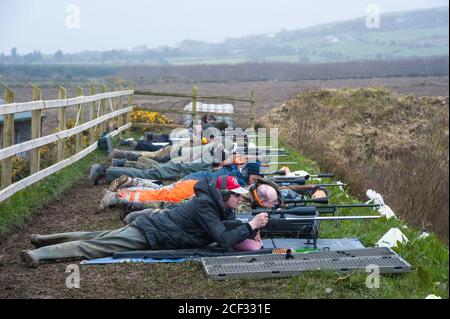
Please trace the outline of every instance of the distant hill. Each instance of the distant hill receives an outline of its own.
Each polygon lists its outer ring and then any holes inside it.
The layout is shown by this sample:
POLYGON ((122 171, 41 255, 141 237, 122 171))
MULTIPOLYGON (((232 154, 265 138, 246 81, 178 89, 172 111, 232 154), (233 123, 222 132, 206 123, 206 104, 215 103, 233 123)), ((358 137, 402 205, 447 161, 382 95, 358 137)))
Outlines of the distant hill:
POLYGON ((275 33, 255 35, 227 39, 221 43, 210 43, 201 41, 185 40, 176 47, 163 46, 149 49, 144 45, 136 47, 131 50, 119 49, 107 51, 85 51, 66 55, 59 49, 54 55, 41 54, 39 50, 22 56, 15 54, 8 55, 0 54, 0 64, 98 64, 121 65, 140 65, 144 64, 159 65, 222 64, 233 64, 249 62, 271 62, 316 63, 372 59, 417 58, 435 56, 449 56, 449 7, 436 8, 392 13, 381 13, 380 28, 367 28, 366 17, 345 21, 324 24, 297 30, 285 30, 275 33))
POLYGON ((303 29, 289 31, 285 30, 275 33, 248 36, 240 38, 230 38, 221 43, 213 44, 199 41, 187 40, 183 41, 177 49, 183 53, 181 58, 168 58, 167 62, 178 64, 205 62, 206 63, 271 61, 294 62, 325 62, 364 59, 419 57, 439 55, 448 55, 449 49, 449 7, 444 7, 437 8, 382 14, 380 21, 380 28, 367 29, 365 17, 347 21, 330 23, 303 29))

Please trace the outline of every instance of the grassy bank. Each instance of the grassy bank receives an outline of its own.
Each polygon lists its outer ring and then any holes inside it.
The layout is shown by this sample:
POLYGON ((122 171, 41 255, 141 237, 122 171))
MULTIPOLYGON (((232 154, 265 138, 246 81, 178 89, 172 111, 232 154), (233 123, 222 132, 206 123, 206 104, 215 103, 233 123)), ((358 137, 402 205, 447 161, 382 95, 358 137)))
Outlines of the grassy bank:
POLYGON ((438 234, 442 240, 448 243, 448 218, 449 214, 448 179, 448 111, 448 97, 417 97, 400 94, 381 88, 350 89, 332 89, 308 90, 295 96, 279 108, 274 109, 264 118, 265 125, 269 127, 279 127, 281 137, 301 154, 317 161, 322 168, 338 174, 353 188, 349 191, 355 196, 364 197, 366 189, 371 188, 382 194, 394 210, 411 225, 428 232, 432 231, 438 234))
MULTIPOLYGON (((332 298, 423 298, 430 294, 435 294, 448 299, 449 256, 447 247, 434 233, 423 239, 419 238, 422 232, 412 227, 408 227, 404 221, 396 219, 388 219, 384 218, 377 220, 355 221, 341 221, 337 228, 334 222, 321 222, 319 238, 359 238, 365 247, 373 246, 390 228, 395 227, 400 228, 410 241, 393 249, 415 268, 411 273, 399 275, 382 275, 379 289, 368 289, 365 285, 366 274, 354 274, 347 276, 317 272, 290 279, 290 297, 322 297, 326 296, 332 298), (325 288, 332 288, 332 293, 325 294, 325 288), (301 294, 296 296, 296 290, 301 294)), ((299 162, 291 168, 305 170, 311 173, 320 173, 317 164, 300 156, 290 147, 284 143, 280 144, 292 154, 285 160, 299 162)), ((360 202, 338 188, 330 188, 330 203, 353 203, 360 202)), ((339 215, 377 215, 376 211, 364 208, 344 209, 339 211, 339 215)), ((333 180, 321 180, 327 184, 333 180)))

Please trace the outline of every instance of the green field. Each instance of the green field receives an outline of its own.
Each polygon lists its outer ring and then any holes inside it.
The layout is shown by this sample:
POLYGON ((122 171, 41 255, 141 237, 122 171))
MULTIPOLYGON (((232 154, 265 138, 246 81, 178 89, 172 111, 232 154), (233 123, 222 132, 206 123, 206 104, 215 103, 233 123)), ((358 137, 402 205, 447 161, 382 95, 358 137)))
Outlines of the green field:
POLYGON ((408 30, 404 30, 386 31, 368 32, 360 35, 366 41, 374 42, 377 41, 386 43, 390 43, 391 41, 412 42, 416 42, 423 39, 430 39, 436 37, 446 39, 448 43, 449 30, 448 27, 441 27, 437 28, 417 29, 408 30))

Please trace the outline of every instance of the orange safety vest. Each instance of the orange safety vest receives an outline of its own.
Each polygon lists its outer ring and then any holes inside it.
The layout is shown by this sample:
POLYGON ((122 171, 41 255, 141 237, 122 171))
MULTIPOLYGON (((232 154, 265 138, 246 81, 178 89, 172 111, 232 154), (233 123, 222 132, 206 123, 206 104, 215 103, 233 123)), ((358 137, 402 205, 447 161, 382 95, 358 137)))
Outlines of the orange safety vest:
POLYGON ((117 192, 117 198, 120 200, 127 201, 133 203, 163 202, 180 202, 189 198, 195 195, 194 188, 198 181, 199 180, 183 180, 173 184, 163 187, 159 189, 151 190, 128 190, 124 189, 117 192))

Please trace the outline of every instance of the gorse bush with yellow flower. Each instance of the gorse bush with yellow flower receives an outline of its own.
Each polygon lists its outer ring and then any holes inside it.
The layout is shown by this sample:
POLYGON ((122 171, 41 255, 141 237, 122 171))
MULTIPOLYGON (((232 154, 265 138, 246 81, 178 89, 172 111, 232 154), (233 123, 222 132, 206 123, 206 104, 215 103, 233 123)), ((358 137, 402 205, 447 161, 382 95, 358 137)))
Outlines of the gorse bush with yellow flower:
POLYGON ((13 182, 15 182, 19 180, 24 178, 29 175, 29 162, 23 158, 18 156, 16 156, 12 158, 12 178, 13 182))
POLYGON ((167 117, 158 112, 153 112, 142 110, 137 109, 132 111, 131 115, 131 119, 133 123, 149 123, 164 124, 168 124, 170 121, 167 117))
MULTIPOLYGON (((12 181, 16 182, 30 175, 30 163, 29 159, 19 156, 14 156, 12 159, 12 181)), ((40 168, 41 170, 54 164, 56 157, 56 145, 46 145, 39 148, 40 158, 40 168)))

